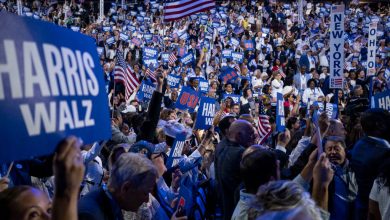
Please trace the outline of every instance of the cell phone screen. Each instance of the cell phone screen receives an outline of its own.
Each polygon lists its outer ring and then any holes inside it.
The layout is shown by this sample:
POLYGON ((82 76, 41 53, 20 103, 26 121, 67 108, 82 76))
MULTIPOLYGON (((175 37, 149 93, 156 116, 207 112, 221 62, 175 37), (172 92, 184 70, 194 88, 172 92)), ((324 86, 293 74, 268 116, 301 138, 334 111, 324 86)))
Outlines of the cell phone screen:
POLYGON ((181 197, 178 204, 176 215, 176 217, 181 217, 186 215, 185 210, 185 199, 182 197, 181 197))

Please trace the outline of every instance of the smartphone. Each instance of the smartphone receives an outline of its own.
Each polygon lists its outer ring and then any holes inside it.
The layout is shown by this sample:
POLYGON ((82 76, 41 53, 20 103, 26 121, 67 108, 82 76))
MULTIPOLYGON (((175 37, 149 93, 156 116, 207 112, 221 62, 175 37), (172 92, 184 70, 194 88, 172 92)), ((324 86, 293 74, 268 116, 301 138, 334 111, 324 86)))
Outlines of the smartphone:
POLYGON ((176 217, 181 217, 186 216, 185 207, 184 209, 185 205, 185 199, 182 197, 181 197, 178 204, 176 215, 176 217))

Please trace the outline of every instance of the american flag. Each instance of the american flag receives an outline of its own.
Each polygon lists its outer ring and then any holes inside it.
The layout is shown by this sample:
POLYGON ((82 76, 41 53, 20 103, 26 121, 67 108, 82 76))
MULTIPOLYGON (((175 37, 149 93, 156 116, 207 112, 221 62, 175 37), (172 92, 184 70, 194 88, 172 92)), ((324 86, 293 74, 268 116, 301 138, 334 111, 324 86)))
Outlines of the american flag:
POLYGON ((164 22, 168 22, 180 19, 187 16, 200 12, 209 10, 210 9, 215 7, 215 3, 214 0, 168 0, 170 1, 165 1, 164 6, 164 22))
POLYGON ((130 66, 125 63, 124 58, 123 52, 119 50, 118 49, 116 55, 117 55, 115 68, 114 71, 114 78, 115 82, 120 82, 121 84, 122 82, 125 87, 125 96, 126 100, 128 100, 133 92, 134 92, 139 85, 140 83, 130 66))
POLYGON ((343 78, 331 78, 330 81, 330 88, 343 88, 343 78))
POLYGON ((153 82, 156 82, 156 79, 155 72, 152 67, 147 67, 146 71, 146 75, 150 77, 153 82))
POLYGON ((332 13, 344 13, 344 6, 342 5, 336 5, 332 6, 332 13))
POLYGON ((264 106, 262 102, 263 101, 260 101, 259 106, 259 118, 257 124, 257 129, 259 136, 259 144, 263 144, 268 137, 271 133, 271 126, 269 122, 269 116, 265 114, 264 106))
POLYGON ((174 65, 177 59, 177 58, 174 53, 171 53, 168 59, 169 66, 170 65, 174 65))

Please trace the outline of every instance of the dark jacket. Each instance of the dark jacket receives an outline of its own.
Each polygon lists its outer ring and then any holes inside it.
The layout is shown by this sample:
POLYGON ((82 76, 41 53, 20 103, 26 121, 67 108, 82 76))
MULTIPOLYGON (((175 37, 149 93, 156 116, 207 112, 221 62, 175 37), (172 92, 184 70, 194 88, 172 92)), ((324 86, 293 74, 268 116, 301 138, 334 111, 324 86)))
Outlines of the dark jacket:
POLYGON ((358 207, 358 213, 359 219, 367 219, 368 205, 369 195, 374 181, 378 174, 381 164, 385 159, 390 157, 390 145, 384 141, 383 141, 366 136, 360 139, 355 145, 352 151, 350 160, 352 169, 355 173, 358 186, 358 193, 357 197, 358 207))
POLYGON ((218 192, 220 201, 222 201, 222 212, 224 219, 230 219, 234 211, 236 205, 238 201, 235 201, 234 197, 234 193, 241 181, 240 172, 240 163, 242 155, 245 149, 238 144, 230 141, 225 138, 217 145, 215 157, 215 171, 217 183, 218 192))
POLYGON ((142 125, 140 129, 140 131, 137 136, 137 141, 144 140, 152 143, 154 139, 155 135, 155 132, 159 118, 160 114, 160 110, 162 102, 162 100, 164 92, 160 93, 155 91, 153 94, 149 104, 147 115, 147 118, 142 125))
POLYGON ((86 195, 79 200, 78 209, 78 219, 81 220, 122 220, 123 218, 122 214, 119 207, 113 206, 113 202, 106 194, 102 188, 91 192, 86 195), (117 210, 116 214, 114 210, 117 210))

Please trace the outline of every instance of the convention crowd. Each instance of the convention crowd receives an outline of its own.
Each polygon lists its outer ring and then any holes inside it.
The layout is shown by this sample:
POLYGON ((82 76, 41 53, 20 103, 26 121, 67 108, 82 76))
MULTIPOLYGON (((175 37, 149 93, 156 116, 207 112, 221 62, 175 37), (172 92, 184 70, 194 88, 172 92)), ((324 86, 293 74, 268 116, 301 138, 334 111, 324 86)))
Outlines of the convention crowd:
MULTIPOLYGON (((104 17, 99 17, 99 1, 59 1, 36 0, 23 2, 23 16, 39 19, 91 36, 95 40, 103 71, 106 87, 110 111, 112 139, 88 144, 81 143, 78 137, 70 137, 60 142, 54 154, 0 165, 0 219, 261 219, 390 219, 390 114, 387 110, 371 107, 371 96, 389 90, 390 64, 390 3, 360 4, 356 1, 336 2, 332 4, 345 4, 344 89, 329 89, 329 31, 331 2, 302 1, 303 11, 299 12, 298 1, 218 1, 213 9, 170 22, 164 22, 163 3, 154 1, 140 1, 122 6, 121 2, 105 1, 104 17), (215 100, 215 114, 212 126, 206 130, 194 129, 194 123, 201 108, 191 111, 176 108, 177 102, 184 85, 215 100), (375 73, 371 78, 367 76, 368 30, 371 21, 378 21, 375 73), (127 85, 115 79, 119 60, 123 60, 139 85, 126 95, 127 85), (176 137, 180 134, 186 138, 181 154, 174 166, 168 162, 176 137), (150 100, 140 99, 137 94, 142 82, 154 83, 155 89, 150 100), (143 56, 145 47, 158 49, 157 65, 150 67, 143 56), (284 122, 277 121, 277 93, 283 94, 284 122), (226 67, 234 69, 238 76, 231 81, 220 77, 226 67), (172 89, 167 78, 172 75, 181 79, 178 86, 172 89), (244 55, 242 60, 224 55, 223 51, 228 50, 244 55), (180 57, 191 52, 193 57, 191 63, 183 64, 180 57), (326 107, 334 103, 337 107, 336 115, 328 114, 326 107), (201 80, 208 82, 207 91, 200 91, 201 80), (284 131, 278 131, 277 123, 285 124, 284 131), (167 59, 162 57, 163 53, 174 54, 167 59)), ((4 1, 0 2, 0 12, 17 13, 16 1, 4 1)))

